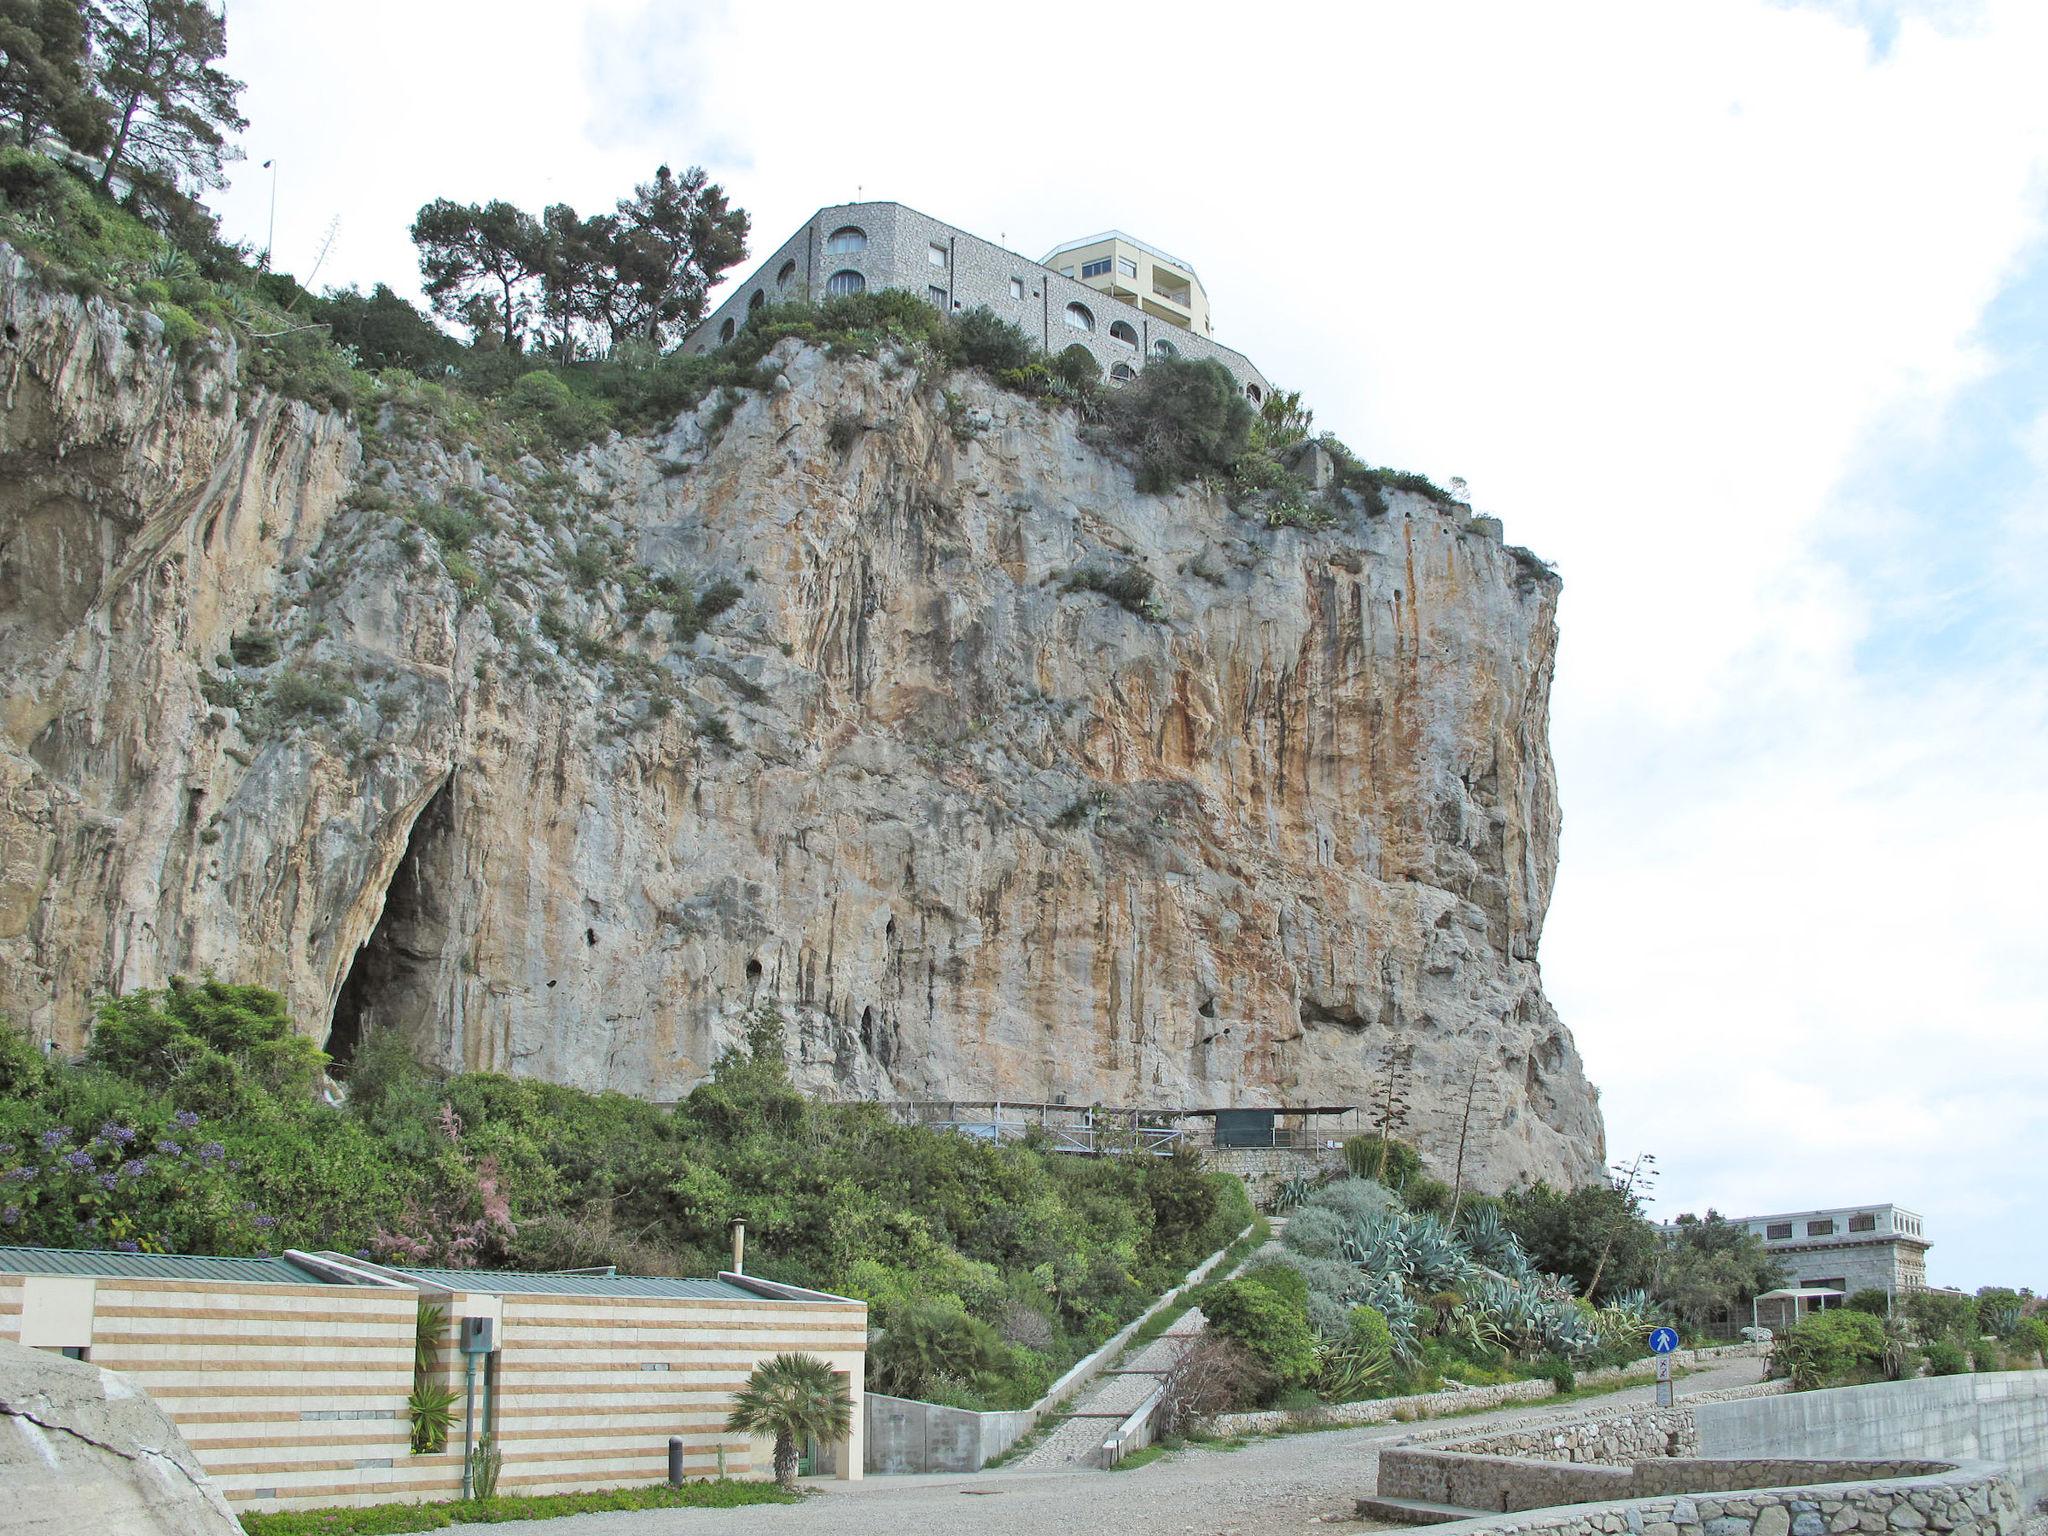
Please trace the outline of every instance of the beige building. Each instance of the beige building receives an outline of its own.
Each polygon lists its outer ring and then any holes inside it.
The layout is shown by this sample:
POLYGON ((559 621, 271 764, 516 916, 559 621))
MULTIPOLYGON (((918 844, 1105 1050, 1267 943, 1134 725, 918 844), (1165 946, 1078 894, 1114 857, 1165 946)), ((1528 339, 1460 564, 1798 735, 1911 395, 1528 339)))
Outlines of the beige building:
POLYGON ((865 1304, 729 1272, 709 1280, 391 1268, 324 1252, 254 1260, 0 1247, 0 1336, 126 1373, 172 1419, 232 1505, 263 1510, 453 1498, 462 1492, 464 1432, 492 1435, 503 1457, 500 1491, 555 1494, 663 1481, 670 1436, 682 1437, 685 1476, 772 1476, 771 1445, 723 1430, 731 1396, 759 1361, 784 1351, 820 1355, 844 1378, 856 1407, 846 1441, 812 1449, 812 1469, 858 1479, 862 1465, 865 1304), (422 1307, 440 1308, 442 1342, 426 1379, 458 1393, 446 1450, 413 1455, 406 1401, 415 1384, 414 1338, 422 1307))
POLYGON ((1121 232, 1113 231, 1057 246, 1039 264, 1140 309, 1154 318, 1205 337, 1214 335, 1208 297, 1192 265, 1121 232))

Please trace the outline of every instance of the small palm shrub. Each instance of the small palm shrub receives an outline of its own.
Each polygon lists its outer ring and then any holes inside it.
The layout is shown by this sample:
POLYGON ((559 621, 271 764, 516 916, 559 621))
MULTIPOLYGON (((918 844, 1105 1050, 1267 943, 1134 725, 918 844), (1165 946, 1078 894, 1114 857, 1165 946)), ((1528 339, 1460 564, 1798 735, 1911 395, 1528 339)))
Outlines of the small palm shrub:
POLYGON ((453 1415, 455 1392, 424 1381, 416 1381, 405 1407, 410 1426, 410 1449, 415 1454, 435 1454, 445 1450, 453 1415))
POLYGON ((780 1354, 755 1366, 743 1388, 735 1396, 724 1427, 730 1432, 773 1437, 773 1462, 777 1483, 786 1491, 795 1492, 799 1445, 806 1440, 832 1441, 846 1436, 851 1422, 851 1395, 827 1362, 811 1354, 780 1354))

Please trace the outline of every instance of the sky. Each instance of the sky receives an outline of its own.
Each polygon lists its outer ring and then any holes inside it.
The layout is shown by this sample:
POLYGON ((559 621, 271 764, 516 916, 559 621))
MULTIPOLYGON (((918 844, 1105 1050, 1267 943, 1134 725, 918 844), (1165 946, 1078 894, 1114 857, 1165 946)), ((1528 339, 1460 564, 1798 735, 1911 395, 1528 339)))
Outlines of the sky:
POLYGON ((1475 502, 1564 576, 1552 729, 1566 817, 1559 882, 1541 953, 1547 985, 1602 1090, 1611 1154, 1659 1157, 1653 1214, 1765 1212, 1893 1200, 1925 1215, 1935 1283, 2048 1285, 2048 600, 2048 7, 2037 0, 1429 0, 1179 6, 1140 26, 1080 7, 565 0, 230 0, 230 66, 246 80, 247 159, 217 202, 230 235, 264 244, 275 187, 275 264, 307 279, 417 289, 409 220, 431 197, 604 208, 662 163, 701 164, 750 212, 763 255, 823 203, 893 198, 1028 254, 1114 226, 1193 260, 1212 298, 1217 330, 1369 460, 1470 481, 1475 502))

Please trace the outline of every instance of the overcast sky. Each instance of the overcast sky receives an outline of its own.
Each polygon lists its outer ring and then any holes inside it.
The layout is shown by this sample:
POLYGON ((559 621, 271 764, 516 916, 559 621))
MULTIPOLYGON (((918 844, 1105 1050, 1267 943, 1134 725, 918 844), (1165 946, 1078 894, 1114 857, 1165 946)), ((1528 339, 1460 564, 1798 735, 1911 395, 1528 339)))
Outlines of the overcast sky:
POLYGON ((1936 1282, 2048 1284, 2048 601, 2048 174, 2048 6, 2037 0, 1770 0, 1181 4, 1161 13, 945 4, 693 4, 678 0, 230 0, 231 64, 247 81, 248 158, 221 202, 230 234, 263 243, 275 157, 277 264, 305 276, 332 229, 320 281, 417 287, 407 224, 431 196, 606 207, 661 162, 702 163, 752 215, 763 254, 825 202, 891 197, 1029 254, 1114 225, 1193 260, 1211 293, 1218 330, 1370 460, 1470 480, 1476 502, 1565 576, 1553 728, 1566 816, 1561 878, 1542 952, 1547 984, 1603 1090, 1612 1153, 1657 1152, 1665 1171, 1655 1215, 1715 1205, 1732 1215, 1891 1199, 1926 1215, 1936 1282))

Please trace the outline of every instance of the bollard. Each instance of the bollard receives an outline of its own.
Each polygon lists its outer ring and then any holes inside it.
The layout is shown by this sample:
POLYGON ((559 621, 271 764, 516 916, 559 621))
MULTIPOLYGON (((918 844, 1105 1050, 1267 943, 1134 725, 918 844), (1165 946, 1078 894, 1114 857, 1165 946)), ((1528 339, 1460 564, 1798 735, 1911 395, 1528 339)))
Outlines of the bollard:
POLYGON ((684 1481, 684 1442, 680 1436, 671 1436, 668 1442, 668 1455, 667 1474, 668 1482, 673 1486, 681 1486, 684 1481))

